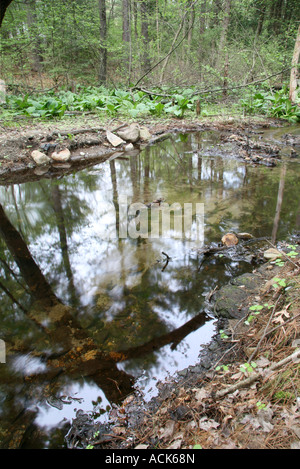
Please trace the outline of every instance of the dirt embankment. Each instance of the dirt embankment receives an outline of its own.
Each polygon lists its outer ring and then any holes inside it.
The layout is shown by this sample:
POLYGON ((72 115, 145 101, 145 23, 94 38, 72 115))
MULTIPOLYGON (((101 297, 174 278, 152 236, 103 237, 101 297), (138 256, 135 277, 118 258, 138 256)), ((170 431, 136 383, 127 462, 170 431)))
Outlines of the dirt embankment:
POLYGON ((201 353, 199 364, 179 372, 178 376, 158 385, 159 395, 146 405, 139 395, 129 396, 120 407, 111 409, 109 426, 95 425, 89 416, 79 412, 66 438, 68 447, 87 447, 97 449, 191 449, 195 448, 214 449, 300 449, 300 404, 299 400, 300 376, 300 237, 292 240, 293 248, 287 242, 279 244, 284 266, 280 266, 267 262, 253 272, 234 279, 211 296, 212 307, 219 318, 218 332, 211 342, 201 353), (294 253, 292 257, 288 255, 292 248, 294 253))
POLYGON ((273 167, 280 156, 276 146, 259 144, 251 141, 250 134, 261 129, 287 124, 281 121, 256 119, 235 119, 231 117, 226 119, 186 120, 175 119, 152 121, 145 120, 130 125, 136 125, 140 129, 146 129, 146 134, 136 139, 128 137, 120 144, 108 138, 108 131, 117 136, 131 124, 121 121, 109 121, 103 124, 96 116, 88 117, 77 119, 64 120, 51 123, 32 122, 18 127, 2 127, 0 134, 0 183, 5 184, 16 183, 38 179, 42 177, 55 177, 104 161, 109 158, 134 155, 147 145, 151 145, 175 132, 199 131, 212 129, 224 132, 224 141, 235 146, 236 156, 251 164, 265 164, 273 167), (43 155, 39 163, 33 156, 33 151, 43 155), (67 151, 69 155, 64 155, 60 160, 59 155, 61 151, 67 151), (59 156, 53 158, 54 153, 59 156))

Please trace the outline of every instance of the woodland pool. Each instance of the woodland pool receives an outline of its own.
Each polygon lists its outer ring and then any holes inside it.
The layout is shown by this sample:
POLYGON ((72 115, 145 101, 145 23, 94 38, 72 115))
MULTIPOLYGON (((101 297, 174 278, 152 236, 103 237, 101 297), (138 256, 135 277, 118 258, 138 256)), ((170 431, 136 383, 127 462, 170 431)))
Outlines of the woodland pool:
MULTIPOLYGON (((55 448, 64 446, 64 435, 78 408, 91 413, 95 419, 105 419, 111 404, 118 404, 137 387, 149 398, 155 394, 157 382, 197 362, 202 345, 208 343, 215 331, 216 318, 207 308, 205 298, 216 286, 225 284, 233 277, 253 269, 254 256, 239 256, 238 251, 220 256, 216 254, 204 263, 200 248, 205 244, 218 243, 226 232, 247 232, 258 238, 266 236, 275 240, 288 238, 300 231, 300 203, 299 192, 300 158, 290 158, 286 145, 282 145, 281 159, 275 167, 249 165, 228 150, 216 130, 187 134, 176 134, 166 140, 145 148, 137 155, 111 158, 105 162, 63 177, 0 187, 0 338, 6 347, 5 363, 0 363, 0 447, 55 448), (190 232, 179 237, 171 223, 167 236, 150 237, 120 237, 120 202, 123 196, 129 204, 140 203, 146 205, 161 199, 168 204, 203 204, 203 237, 195 235, 196 217, 193 211, 190 232)), ((280 144, 283 130, 269 129, 260 138, 280 144)), ((284 130, 290 132, 299 135, 299 126, 284 130)))

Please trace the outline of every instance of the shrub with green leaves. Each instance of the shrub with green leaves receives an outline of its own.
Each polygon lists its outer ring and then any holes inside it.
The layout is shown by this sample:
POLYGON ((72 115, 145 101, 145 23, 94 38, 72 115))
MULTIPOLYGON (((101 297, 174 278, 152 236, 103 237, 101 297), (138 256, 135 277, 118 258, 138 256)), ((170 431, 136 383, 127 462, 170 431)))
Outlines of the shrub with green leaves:
MULTIPOLYGON (((270 116, 270 117, 287 119, 290 122, 300 122, 300 107, 296 104, 292 104, 289 98, 288 86, 283 86, 283 88, 277 92, 265 91, 255 91, 251 90, 240 102, 245 111, 249 114, 253 114, 258 113, 270 116)), ((300 103, 300 98, 297 99, 300 103)))
POLYGON ((142 91, 133 91, 121 89, 107 89, 103 87, 82 87, 78 86, 76 93, 71 91, 61 90, 58 92, 50 91, 42 95, 30 96, 27 94, 24 96, 11 96, 7 97, 7 109, 6 114, 12 115, 25 115, 36 118, 42 118, 63 117, 67 111, 86 112, 94 112, 105 113, 111 116, 119 114, 125 115, 134 118, 149 114, 160 117, 164 114, 168 114, 180 118, 182 118, 187 110, 193 110, 196 98, 193 94, 193 89, 188 89, 184 90, 180 89, 168 91, 169 99, 163 99, 163 97, 155 95, 155 89, 152 96, 142 91))

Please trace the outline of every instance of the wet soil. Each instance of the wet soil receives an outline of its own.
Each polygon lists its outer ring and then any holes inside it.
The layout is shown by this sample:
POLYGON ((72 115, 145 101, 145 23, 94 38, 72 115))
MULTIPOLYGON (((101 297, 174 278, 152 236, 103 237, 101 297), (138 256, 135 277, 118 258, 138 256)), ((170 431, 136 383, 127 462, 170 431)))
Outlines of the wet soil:
MULTIPOLYGON (((175 132, 188 132, 206 130, 217 130, 223 132, 223 141, 233 145, 233 153, 238 157, 251 164, 264 164, 271 167, 276 165, 276 161, 280 158, 279 149, 274 145, 260 143, 252 140, 252 136, 267 128, 286 126, 286 121, 256 118, 234 118, 230 117, 226 119, 185 120, 177 119, 153 121, 142 121, 137 123, 148 128, 151 138, 147 141, 137 141, 129 151, 124 146, 114 147, 107 141, 106 130, 114 131, 124 127, 128 124, 122 121, 111 121, 104 124, 95 117, 87 117, 83 120, 66 120, 49 124, 32 122, 15 128, 3 127, 0 133, 0 183, 5 184, 17 183, 35 180, 42 178, 51 178, 66 174, 115 157, 129 156, 142 149, 147 145, 151 145, 175 132), (32 150, 39 150, 51 155, 55 149, 56 152, 67 148, 71 151, 71 156, 70 160, 62 163, 54 161, 46 165, 37 165, 31 157, 32 150)), ((298 157, 299 138, 287 135, 283 135, 283 142, 288 145, 291 157, 298 157)))

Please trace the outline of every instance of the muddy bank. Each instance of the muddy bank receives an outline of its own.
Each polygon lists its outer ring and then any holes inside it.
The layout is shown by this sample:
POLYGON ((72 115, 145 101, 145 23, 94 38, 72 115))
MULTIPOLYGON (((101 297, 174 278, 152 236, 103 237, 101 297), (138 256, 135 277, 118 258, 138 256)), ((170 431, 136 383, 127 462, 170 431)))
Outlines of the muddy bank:
MULTIPOLYGON (((0 136, 0 184, 7 184, 38 180, 43 177, 49 178, 58 177, 106 160, 110 158, 127 158, 136 154, 147 145, 152 145, 175 133, 179 133, 209 130, 214 130, 224 133, 221 137, 223 144, 228 146, 227 152, 251 164, 263 164, 271 167, 275 166, 281 157, 280 147, 261 142, 256 138, 264 128, 287 126, 286 122, 276 120, 244 119, 235 120, 231 117, 226 120, 196 120, 186 121, 172 120, 154 123, 145 121, 131 124, 121 122, 97 123, 96 119, 83 123, 69 123, 65 121, 59 125, 44 125, 40 124, 14 129, 4 129, 0 136), (132 126, 136 126, 140 129, 144 129, 144 134, 140 133, 138 138, 124 136, 125 129, 132 126), (123 137, 121 142, 111 139, 109 134, 113 134, 117 139, 123 132, 123 137), (34 154, 42 158, 37 160, 34 154)), ((299 138, 288 134, 282 136, 282 144, 289 147, 288 151, 291 157, 298 157, 299 138)))
MULTIPOLYGON (((269 369, 278 369, 283 362, 285 375, 291 366, 293 378, 289 384, 292 389, 299 384, 293 367, 297 367, 299 351, 294 344, 299 338, 299 310, 300 264, 298 258, 281 267, 266 262, 252 272, 235 278, 210 297, 208 308, 215 312, 218 322, 217 332, 210 344, 204 347, 199 357, 199 363, 178 372, 176 376, 158 384, 158 395, 146 404, 141 393, 129 396, 122 405, 111 410, 109 423, 105 424, 94 424, 92 417, 79 410, 66 437, 67 448, 120 449, 192 449, 197 445, 204 449, 275 448, 299 448, 299 404, 294 394, 287 390, 288 384, 278 388, 282 370, 278 372, 273 371, 271 378, 265 374, 269 369), (244 324, 251 305, 263 303, 271 305, 249 325, 244 324), (273 285, 276 277, 288 279, 290 287, 286 291, 273 285), (264 385, 266 375, 271 382, 264 385), (282 319, 284 310, 287 315, 282 319)), ((300 252, 300 240, 299 236, 290 241, 297 245, 298 257, 300 252)), ((288 243, 278 243, 279 249, 287 253, 288 243)))

